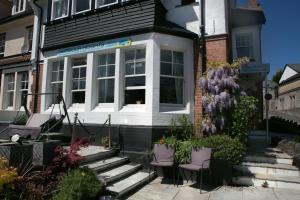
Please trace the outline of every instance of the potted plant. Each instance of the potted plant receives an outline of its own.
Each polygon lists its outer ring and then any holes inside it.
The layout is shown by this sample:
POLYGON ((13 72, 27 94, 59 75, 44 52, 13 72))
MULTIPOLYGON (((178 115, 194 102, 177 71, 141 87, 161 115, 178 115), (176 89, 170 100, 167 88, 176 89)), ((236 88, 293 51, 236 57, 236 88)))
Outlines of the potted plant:
POLYGON ((101 139, 101 143, 104 147, 105 149, 109 148, 109 138, 110 137, 106 136, 101 139))

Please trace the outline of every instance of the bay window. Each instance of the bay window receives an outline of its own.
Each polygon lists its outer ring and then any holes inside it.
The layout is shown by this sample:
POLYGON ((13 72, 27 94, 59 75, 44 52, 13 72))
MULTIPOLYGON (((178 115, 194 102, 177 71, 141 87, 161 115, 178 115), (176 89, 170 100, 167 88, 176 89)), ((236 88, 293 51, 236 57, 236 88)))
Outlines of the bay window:
POLYGON ((4 109, 13 109, 14 103, 14 96, 15 80, 15 75, 16 74, 13 73, 5 75, 5 85, 6 87, 5 96, 4 109))
POLYGON ((137 49, 127 50, 125 52, 125 69, 126 73, 125 74, 125 104, 145 104, 145 84, 146 80, 145 71, 145 61, 146 49, 144 48, 139 48, 141 49, 137 49))
POLYGON ((57 94, 52 95, 52 104, 56 104, 57 102, 56 98, 58 94, 62 95, 63 83, 64 64, 64 60, 59 60, 61 61, 55 61, 52 63, 51 78, 51 84, 50 82, 51 88, 51 92, 54 93, 59 93, 57 94))
POLYGON ((107 6, 111 5, 119 3, 118 2, 118 0, 96 0, 96 8, 104 7, 107 6))
POLYGON ((98 91, 98 103, 114 103, 114 99, 115 73, 115 53, 111 53, 109 54, 104 54, 99 56, 98 59, 97 73, 98 91))
POLYGON ((168 50, 161 50, 160 69, 160 103, 167 104, 183 104, 183 96, 184 76, 184 54, 181 52, 174 51, 168 50))
POLYGON ((238 33, 240 34, 236 34, 236 46, 237 58, 247 57, 249 58, 253 58, 254 55, 253 50, 253 35, 250 33, 238 33))
POLYGON ((86 79, 86 73, 87 61, 86 57, 84 58, 77 58, 73 59, 72 72, 72 103, 75 104, 81 104, 85 103, 85 99, 86 79))
POLYGON ((52 0, 52 20, 53 20, 65 17, 68 15, 69 0, 52 0))
POLYGON ((91 8, 91 0, 73 0, 73 12, 74 14, 79 13, 90 10, 91 8))
POLYGON ((4 33, 5 34, 0 34, 0 58, 4 57, 5 47, 5 42, 6 34, 4 33))
POLYGON ((28 72, 26 71, 27 72, 23 72, 19 73, 20 79, 20 105, 18 106, 21 106, 26 105, 27 107, 27 99, 28 89, 29 81, 28 76, 28 72))

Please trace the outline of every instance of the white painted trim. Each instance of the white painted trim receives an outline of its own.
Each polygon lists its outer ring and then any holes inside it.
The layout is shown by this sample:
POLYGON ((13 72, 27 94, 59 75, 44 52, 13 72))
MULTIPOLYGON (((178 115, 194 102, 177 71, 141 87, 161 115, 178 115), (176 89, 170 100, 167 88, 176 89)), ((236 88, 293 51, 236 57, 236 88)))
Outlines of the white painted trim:
POLYGON ((55 0, 52 0, 51 13, 51 19, 52 21, 61 19, 65 18, 69 16, 69 12, 70 0, 66 0, 68 1, 67 11, 67 14, 63 16, 56 18, 54 18, 54 9, 53 11, 54 6, 53 5, 55 0))
POLYGON ((107 4, 97 7, 97 1, 99 0, 95 0, 95 8, 97 9, 110 6, 113 5, 118 4, 118 0, 114 0, 116 1, 113 3, 107 4))

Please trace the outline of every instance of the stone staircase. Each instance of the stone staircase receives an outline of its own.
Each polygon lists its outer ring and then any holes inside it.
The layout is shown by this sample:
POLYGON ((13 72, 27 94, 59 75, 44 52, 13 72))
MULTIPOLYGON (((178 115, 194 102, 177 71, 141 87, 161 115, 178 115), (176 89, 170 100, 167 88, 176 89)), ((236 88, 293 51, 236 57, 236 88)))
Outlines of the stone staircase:
POLYGON ((149 172, 142 169, 142 165, 129 162, 131 161, 126 157, 121 157, 117 156, 117 152, 114 150, 106 150, 96 147, 91 146, 78 153, 84 156, 85 160, 80 167, 87 167, 94 170, 97 174, 98 178, 103 182, 106 187, 107 192, 118 198, 122 197, 138 188, 142 186, 150 180, 152 180, 155 176, 153 172, 149 176, 149 172))
POLYGON ((260 139, 259 135, 255 134, 254 137, 250 138, 250 144, 248 152, 241 165, 234 166, 237 176, 233 178, 232 182, 238 185, 263 187, 280 188, 295 189, 300 190, 300 172, 298 168, 293 165, 293 157, 275 148, 269 148, 265 143, 265 138, 262 134, 260 139))

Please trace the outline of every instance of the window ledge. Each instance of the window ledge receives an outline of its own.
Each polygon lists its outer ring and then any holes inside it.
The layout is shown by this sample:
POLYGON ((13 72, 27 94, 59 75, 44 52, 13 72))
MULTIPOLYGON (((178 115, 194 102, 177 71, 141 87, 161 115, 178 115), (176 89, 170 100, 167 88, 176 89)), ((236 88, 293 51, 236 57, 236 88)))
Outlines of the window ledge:
POLYGON ((71 105, 68 109, 68 112, 84 112, 85 110, 85 106, 84 108, 85 104, 75 104, 71 105))
POLYGON ((122 112, 144 112, 146 111, 146 107, 145 104, 138 105, 137 103, 137 105, 133 104, 129 105, 122 106, 124 107, 119 111, 122 112))
POLYGON ((112 105, 99 105, 95 107, 92 111, 93 112, 114 112, 114 106, 112 105))
POLYGON ((159 111, 160 113, 173 114, 190 114, 190 111, 183 105, 160 105, 160 111, 159 111))

